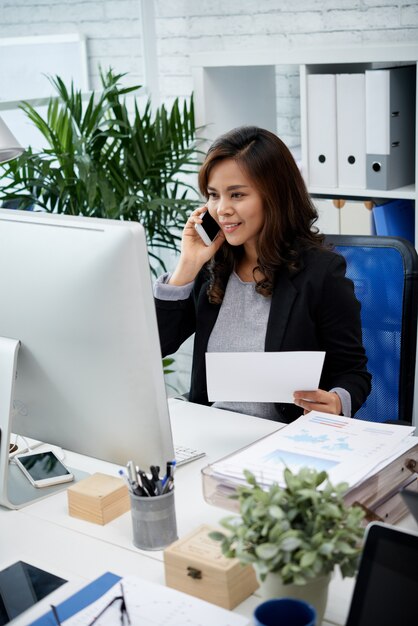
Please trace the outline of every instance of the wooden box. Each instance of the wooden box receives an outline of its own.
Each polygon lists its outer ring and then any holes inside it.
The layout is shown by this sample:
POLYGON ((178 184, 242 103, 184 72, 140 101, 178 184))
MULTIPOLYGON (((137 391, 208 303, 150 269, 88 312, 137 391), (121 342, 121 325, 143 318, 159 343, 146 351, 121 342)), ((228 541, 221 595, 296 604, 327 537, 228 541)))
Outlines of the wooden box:
POLYGON ((107 475, 100 473, 95 473, 87 478, 78 482, 67 489, 68 499, 69 515, 75 517, 83 519, 94 523, 104 525, 122 514, 130 510, 130 501, 128 489, 124 481, 120 478, 107 475))
POLYGON ((259 587, 254 570, 251 566, 242 566, 237 559, 229 559, 222 555, 219 542, 214 541, 207 535, 216 528, 207 525, 202 525, 188 535, 172 544, 164 550, 165 577, 167 586, 174 588, 227 609, 232 609, 254 592, 259 587))

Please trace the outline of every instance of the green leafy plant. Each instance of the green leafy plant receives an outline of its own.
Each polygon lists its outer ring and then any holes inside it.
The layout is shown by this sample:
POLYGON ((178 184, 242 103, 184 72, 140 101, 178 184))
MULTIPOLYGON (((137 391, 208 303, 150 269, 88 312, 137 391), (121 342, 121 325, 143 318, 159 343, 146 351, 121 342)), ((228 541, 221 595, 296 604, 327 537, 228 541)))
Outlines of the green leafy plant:
POLYGON ((243 564, 253 564, 263 581, 270 571, 279 573, 283 583, 302 585, 316 578, 329 574, 337 564, 343 576, 353 576, 356 571, 363 529, 361 523, 365 513, 357 506, 345 506, 343 496, 348 486, 345 482, 334 486, 329 482, 327 472, 304 468, 294 475, 287 467, 284 472, 285 488, 274 483, 267 491, 261 487, 252 472, 244 471, 247 484, 238 488, 236 497, 239 501, 240 517, 230 516, 221 520, 221 525, 228 530, 227 534, 215 531, 210 534, 211 538, 221 542, 222 553, 227 557, 236 558, 243 564))
POLYGON ((174 364, 174 358, 170 357, 164 357, 162 361, 163 365, 163 369, 165 376, 174 372, 174 370, 169 368, 174 364))
POLYGON ((177 387, 168 382, 168 375, 175 373, 175 369, 171 368, 175 365, 175 359, 171 357, 166 357, 162 359, 163 371, 165 378, 166 378, 165 383, 166 387, 177 394, 181 393, 177 387))
POLYGON ((140 89, 140 86, 122 87, 121 80, 125 74, 101 73, 102 89, 100 93, 93 93, 85 102, 81 93, 71 85, 69 89, 59 76, 49 78, 58 95, 50 98, 45 119, 28 103, 22 103, 21 108, 46 140, 46 148, 36 152, 30 148, 19 158, 0 167, 0 200, 12 202, 13 206, 22 209, 33 208, 50 212, 96 217, 139 221, 145 228, 150 255, 153 259, 154 273, 166 267, 160 249, 178 250, 182 228, 192 207, 196 206, 197 196, 194 188, 188 181, 188 175, 196 172, 197 156, 193 98, 186 99, 182 105, 176 99, 169 111, 163 104, 153 114, 149 100, 141 110, 136 97, 132 97, 128 107, 126 95, 140 89))

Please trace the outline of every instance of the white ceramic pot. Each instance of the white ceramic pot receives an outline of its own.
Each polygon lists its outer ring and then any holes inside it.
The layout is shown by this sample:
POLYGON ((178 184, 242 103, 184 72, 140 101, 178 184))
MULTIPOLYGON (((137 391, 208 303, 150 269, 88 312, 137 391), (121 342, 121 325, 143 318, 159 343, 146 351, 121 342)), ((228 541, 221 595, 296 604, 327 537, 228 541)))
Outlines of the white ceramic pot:
POLYGON ((282 597, 288 597, 300 599, 305 601, 312 605, 315 609, 317 614, 317 619, 316 626, 320 626, 323 620, 327 602, 328 594, 328 589, 331 575, 322 576, 305 585, 283 584, 279 573, 269 573, 263 582, 258 578, 260 585, 258 592, 264 600, 282 597))

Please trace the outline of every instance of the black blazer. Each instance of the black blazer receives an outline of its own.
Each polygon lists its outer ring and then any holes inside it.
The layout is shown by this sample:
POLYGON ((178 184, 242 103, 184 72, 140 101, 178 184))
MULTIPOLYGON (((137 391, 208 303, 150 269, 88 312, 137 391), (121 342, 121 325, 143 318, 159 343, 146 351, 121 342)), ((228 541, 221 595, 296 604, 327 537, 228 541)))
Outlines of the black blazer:
MULTIPOLYGON (((352 406, 352 416, 362 406, 371 389, 371 376, 366 367, 367 359, 362 342, 360 314, 360 305, 354 294, 353 282, 345 276, 346 264, 343 257, 326 249, 311 249, 302 253, 300 268, 293 272, 284 267, 276 274, 265 340, 265 351, 325 351, 326 355, 319 388, 329 391, 338 386, 350 392, 352 406)), ((204 268, 197 277, 189 299, 176 301, 155 300, 162 352, 163 356, 175 353, 182 343, 195 332, 195 337, 189 401, 210 405, 207 398, 205 356, 209 337, 216 321, 221 305, 210 304, 206 292, 209 282, 204 268)), ((301 408, 291 404, 276 404, 277 420, 291 422, 303 413, 301 408)))

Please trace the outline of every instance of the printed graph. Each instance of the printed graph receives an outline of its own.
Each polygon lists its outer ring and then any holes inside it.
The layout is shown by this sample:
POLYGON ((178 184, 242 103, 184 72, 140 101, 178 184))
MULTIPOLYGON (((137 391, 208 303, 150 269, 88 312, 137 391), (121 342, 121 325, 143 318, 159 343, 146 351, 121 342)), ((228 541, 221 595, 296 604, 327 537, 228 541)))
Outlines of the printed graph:
POLYGON ((338 461, 316 457, 304 454, 300 454, 284 450, 277 449, 265 456, 263 461, 271 467, 278 466, 287 466, 294 472, 298 471, 303 467, 309 467, 321 471, 327 471, 339 463, 338 461))

